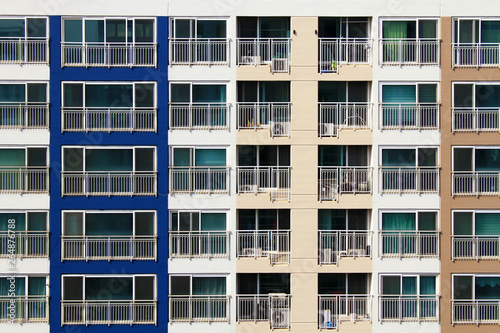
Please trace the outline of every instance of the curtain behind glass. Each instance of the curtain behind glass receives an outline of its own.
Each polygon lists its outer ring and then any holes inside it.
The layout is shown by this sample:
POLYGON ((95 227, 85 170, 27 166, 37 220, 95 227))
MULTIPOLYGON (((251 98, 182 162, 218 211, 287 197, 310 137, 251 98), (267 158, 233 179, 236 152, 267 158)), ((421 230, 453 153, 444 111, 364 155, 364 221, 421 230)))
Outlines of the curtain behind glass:
POLYGON ((196 149, 195 152, 195 165, 203 167, 226 167, 226 149, 196 149))
POLYGON ((225 231, 226 229, 226 214, 224 213, 202 213, 201 216, 201 230, 204 231, 225 231))
POLYGON ((47 213, 43 212, 28 212, 28 231, 35 231, 39 232, 46 231, 47 229, 47 213))
POLYGON ((0 167, 22 167, 26 165, 25 162, 25 150, 23 149, 0 149, 0 167))
POLYGON ((133 171, 133 158, 132 160, 133 153, 132 149, 85 149, 86 165, 86 171, 133 171))
POLYGON ((9 220, 13 220, 15 221, 14 225, 14 229, 10 229, 10 230, 17 231, 24 231, 26 226, 25 219, 25 214, 23 213, 0 213, 0 232, 6 232, 9 230, 8 227, 8 222, 9 220))
POLYGON ((91 236, 133 236, 133 213, 90 213, 86 215, 86 235, 91 236))
POLYGON ((44 277, 29 277, 28 280, 28 295, 33 296, 42 296, 46 295, 46 278, 44 277))
POLYGON ((500 299, 500 276, 491 277, 481 276, 475 276, 475 299, 492 299, 496 300, 500 299))
POLYGON ((434 276, 421 276, 420 279, 420 295, 435 295, 436 293, 436 277, 434 276))
POLYGON ((383 21, 383 38, 393 39, 397 39, 416 38, 416 21, 383 21))
POLYGON ((226 295, 226 277, 192 277, 192 295, 226 295))
POLYGON ((500 43, 500 21, 487 21, 483 20, 482 22, 481 20, 481 43, 500 43))
POLYGON ((25 92, 25 85, 23 84, 0 84, 0 103, 7 103, 5 102, 14 103, 19 103, 24 102, 26 101, 25 92))
POLYGON ((415 214, 413 213, 382 213, 382 231, 415 231, 416 227, 415 214))
POLYGON ((382 99, 383 103, 409 104, 413 104, 416 103, 416 85, 382 85, 382 99))
POLYGON ((25 35, 25 20, 23 19, 0 19, 0 37, 24 37, 25 35))
POLYGON ((318 229, 327 231, 334 230, 346 230, 346 209, 337 209, 333 210, 329 209, 323 209, 318 211, 318 229))
POLYGON ((475 218, 475 235, 496 236, 500 236, 500 213, 476 213, 475 218))

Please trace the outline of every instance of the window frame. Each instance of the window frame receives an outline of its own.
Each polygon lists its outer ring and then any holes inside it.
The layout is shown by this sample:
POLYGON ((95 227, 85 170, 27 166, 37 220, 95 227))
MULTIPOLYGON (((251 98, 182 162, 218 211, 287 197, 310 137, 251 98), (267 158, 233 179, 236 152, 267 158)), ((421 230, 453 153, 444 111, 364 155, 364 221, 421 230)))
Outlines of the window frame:
MULTIPOLYGON (((229 231, 228 221, 230 221, 229 214, 230 216, 230 210, 220 210, 222 209, 214 210, 178 210, 172 209, 174 210, 169 210, 169 232, 187 232, 189 231, 181 231, 179 227, 179 223, 180 223, 179 219, 181 213, 199 213, 199 222, 200 230, 192 230, 192 224, 193 220, 191 216, 190 223, 190 228, 189 232, 203 232, 201 229, 201 224, 202 214, 209 214, 213 213, 218 214, 225 214, 226 218, 225 229, 224 231, 211 231, 214 232, 225 232, 229 231), (177 223, 177 231, 173 231, 173 225, 174 221, 173 216, 174 212, 178 214, 176 225, 177 223)), ((211 232, 210 230, 206 232, 211 232)))
POLYGON ((230 283, 229 274, 219 273, 201 273, 203 274, 189 273, 185 274, 181 273, 174 273, 172 274, 168 274, 168 294, 170 298, 170 296, 177 297, 184 297, 199 296, 197 295, 193 295, 193 278, 218 278, 222 277, 225 278, 225 285, 226 291, 225 295, 198 295, 201 296, 215 296, 222 297, 231 295, 230 288, 230 283), (189 295, 172 295, 172 287, 171 278, 174 277, 189 277, 189 295))
MULTIPOLYGON (((415 164, 414 168, 440 168, 440 145, 433 145, 427 146, 423 145, 413 146, 408 146, 404 145, 400 146, 388 145, 389 146, 379 145, 379 168, 397 168, 399 167, 385 166, 382 165, 383 161, 383 150, 393 150, 397 149, 404 150, 415 150, 415 164), (429 167, 421 166, 418 165, 418 149, 436 149, 436 163, 437 165, 429 167)), ((411 167, 406 167, 409 168, 411 167)))
MULTIPOLYGON (((379 32, 380 39, 384 39, 383 36, 383 23, 386 21, 416 21, 416 36, 415 40, 432 40, 436 39, 439 40, 441 35, 440 32, 440 21, 441 17, 439 16, 419 17, 421 16, 415 17, 406 17, 408 16, 400 17, 384 17, 379 17, 379 29, 378 34, 379 32), (436 38, 423 38, 419 37, 419 21, 436 21, 436 38)), ((413 40, 413 38, 405 38, 404 40, 413 40)))

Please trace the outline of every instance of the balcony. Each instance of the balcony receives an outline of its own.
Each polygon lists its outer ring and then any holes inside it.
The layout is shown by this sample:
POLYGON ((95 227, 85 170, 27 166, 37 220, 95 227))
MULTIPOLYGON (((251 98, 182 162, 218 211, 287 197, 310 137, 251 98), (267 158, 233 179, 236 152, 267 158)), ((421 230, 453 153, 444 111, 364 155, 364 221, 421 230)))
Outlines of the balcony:
POLYGON ((49 189, 49 167, 0 167, 0 194, 39 194, 48 193, 49 189))
POLYGON ((48 323, 48 315, 49 311, 48 304, 48 296, 16 296, 12 297, 2 296, 0 299, 0 306, 1 310, 0 323, 18 323, 22 324, 29 323, 48 323), (13 307, 13 311, 9 311, 13 307), (13 313, 13 317, 9 316, 13 313))
POLYGON ((290 329, 290 305, 291 295, 283 294, 268 294, 266 295, 237 295, 237 322, 269 322, 271 330, 278 329, 290 329))
POLYGON ((439 322, 439 296, 410 296, 384 295, 379 297, 379 321, 384 322, 439 322))
POLYGON ((16 103, 0 102, 0 129, 49 129, 49 103, 44 103, 28 102, 16 103))
POLYGON ((496 236, 452 236, 452 260, 496 260, 500 261, 500 237, 496 236))
POLYGON ((237 66, 250 65, 254 66, 261 65, 270 65, 271 73, 288 73, 290 68, 290 56, 291 38, 237 38, 237 66))
POLYGON ((367 321, 371 322, 372 318, 371 319, 372 295, 318 295, 318 302, 319 306, 318 313, 318 325, 319 329, 329 329, 338 328, 338 323, 346 321, 352 322, 367 321))
POLYGON ((13 64, 17 65, 30 64, 48 64, 49 54, 48 45, 49 39, 45 37, 0 37, 0 64, 13 64))
POLYGON ((149 172, 122 172, 116 171, 110 172, 102 171, 89 172, 69 171, 61 171, 62 183, 61 196, 157 196, 157 172, 153 171, 149 172))
POLYGON ((49 241, 48 232, 24 231, 16 231, 12 230, 11 232, 5 232, 7 231, 0 232, 0 258, 13 258, 11 257, 20 258, 48 258, 49 241))
POLYGON ((169 321, 173 323, 180 322, 185 322, 189 323, 198 322, 208 323, 217 322, 229 322, 229 313, 230 297, 226 295, 215 296, 169 296, 169 321))
POLYGON ((452 61, 453 67, 488 68, 500 68, 500 45, 497 43, 452 43, 452 61))
POLYGON ((237 167, 237 191, 239 194, 248 193, 269 193, 272 201, 277 200, 290 200, 290 171, 291 167, 278 166, 272 167, 237 167))
POLYGON ((229 193, 229 167, 170 167, 170 193, 189 194, 225 194, 229 193))
POLYGON ((474 133, 487 132, 500 132, 500 108, 496 107, 466 108, 460 108, 456 107, 452 109, 452 132, 469 132, 474 133))
POLYGON ((114 260, 157 260, 157 240, 156 236, 62 236, 61 237, 62 260, 105 260, 109 261, 114 260))
POLYGON ((418 194, 439 193, 439 167, 419 167, 415 168, 407 167, 403 168, 399 167, 380 167, 380 194, 418 194))
POLYGON ((61 67, 157 67, 157 43, 126 43, 125 41, 121 43, 100 43, 82 42, 78 43, 74 42, 61 42, 61 67))
POLYGON ((383 38, 379 40, 380 54, 380 66, 390 65, 393 66, 414 65, 418 66, 431 65, 439 65, 440 61, 440 40, 435 38, 419 39, 399 39, 383 38))
POLYGON ((339 194, 347 193, 358 194, 372 194, 372 178, 373 168, 369 167, 319 167, 319 200, 324 201, 333 200, 338 201, 339 197, 339 194))
POLYGON ((169 107, 170 113, 169 126, 170 130, 229 130, 229 104, 225 103, 170 103, 169 107))
POLYGON ((319 38, 319 73, 337 73, 340 66, 345 65, 371 64, 372 46, 372 40, 368 38, 319 38))
POLYGON ((500 196, 500 172, 490 171, 476 172, 472 171, 466 172, 453 171, 452 174, 452 194, 458 196, 500 196))
POLYGON ((229 258, 230 240, 230 233, 227 231, 209 231, 193 232, 171 231, 169 234, 169 239, 170 249, 169 258, 229 258))
POLYGON ((380 243, 379 256, 382 258, 439 258, 440 253, 439 252, 440 247, 439 240, 439 232, 407 231, 385 231, 379 233, 379 245, 380 243))
POLYGON ((380 120, 381 118, 380 129, 384 130, 438 130, 440 126, 439 121, 440 116, 439 114, 440 104, 429 104, 425 103, 409 104, 383 103, 380 106, 380 120))
POLYGON ((353 130, 370 130, 371 128, 372 103, 365 103, 362 102, 358 103, 319 103, 319 137, 339 137, 339 131, 344 129, 353 130))
POLYGON ((277 102, 273 103, 259 102, 242 102, 237 104, 237 130, 246 129, 269 129, 271 137, 290 137, 290 121, 291 117, 290 108, 290 103, 286 102, 277 102))
POLYGON ((452 300, 452 324, 475 324, 473 325, 491 324, 500 325, 500 300, 490 299, 488 300, 483 300, 479 301, 471 300, 452 300))
POLYGON ((170 38, 169 43, 170 65, 229 65, 229 39, 225 38, 209 38, 205 39, 195 38, 170 38))
POLYGON ((339 260, 343 258, 372 258, 372 231, 330 231, 320 230, 318 235, 319 241, 318 250, 319 248, 318 263, 321 265, 338 264, 339 260))
POLYGON ((62 132, 156 132, 157 116, 157 108, 134 108, 112 107, 105 108, 99 107, 84 107, 80 108, 68 107, 61 108, 62 116, 62 132))
POLYGON ((146 325, 157 325, 157 300, 145 301, 77 301, 73 301, 61 300, 61 325, 146 325))
POLYGON ((237 258, 269 258, 271 265, 280 264, 290 264, 290 230, 257 230, 255 231, 237 231, 237 258))

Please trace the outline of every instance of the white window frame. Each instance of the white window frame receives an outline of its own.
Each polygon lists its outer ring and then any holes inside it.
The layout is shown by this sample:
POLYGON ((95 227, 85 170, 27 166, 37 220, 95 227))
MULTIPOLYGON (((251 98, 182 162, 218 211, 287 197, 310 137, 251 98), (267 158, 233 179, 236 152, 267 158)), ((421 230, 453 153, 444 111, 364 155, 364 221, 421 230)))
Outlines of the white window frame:
POLYGON ((419 221, 418 217, 419 213, 435 213, 436 215, 436 228, 435 232, 439 232, 440 228, 439 222, 440 220, 439 215, 440 211, 436 209, 418 209, 410 210, 412 209, 395 210, 391 210, 383 209, 378 211, 378 221, 379 219, 378 227, 380 232, 383 232, 382 228, 383 218, 383 214, 386 213, 411 213, 415 214, 415 219, 416 223, 415 228, 417 229, 413 230, 417 232, 419 231, 419 221))
MULTIPOLYGON (((198 296, 193 294, 193 290, 192 289, 193 285, 192 278, 209 278, 216 277, 218 278, 223 277, 225 278, 226 292, 226 296, 231 294, 230 291, 230 278, 229 280, 230 275, 226 274, 213 274, 209 273, 201 274, 191 274, 187 273, 187 274, 176 273, 174 274, 168 274, 168 282, 169 288, 168 290, 169 296, 181 297, 188 296, 198 296), (190 290, 189 295, 172 295, 172 287, 171 278, 174 277, 189 277, 189 288, 190 290)), ((198 295, 201 296, 213 296, 211 295, 198 295)), ((212 295, 215 296, 225 296, 223 295, 212 295)))
MULTIPOLYGON (((440 146, 433 145, 427 146, 422 145, 414 146, 396 146, 390 145, 392 146, 379 146, 379 168, 383 168, 382 164, 383 158, 383 150, 393 150, 397 149, 404 150, 414 150, 415 152, 415 168, 421 167, 418 164, 418 149, 436 149, 436 164, 438 164, 432 167, 438 168, 440 167, 439 163, 440 159, 440 146)), ((389 168, 393 168, 391 167, 386 167, 389 168)))
POLYGON ((379 295, 384 296, 416 296, 414 297, 423 296, 437 296, 441 294, 439 288, 440 284, 439 279, 439 274, 425 273, 420 274, 418 273, 379 273, 379 295), (399 277, 399 288, 400 292, 399 295, 387 295, 383 294, 383 277, 399 277), (435 277, 435 291, 436 291, 435 295, 420 295, 420 277, 435 277), (402 295, 402 277, 417 277, 416 294, 410 295, 402 295))
MULTIPOLYGON (((178 225, 177 226, 179 232, 179 219, 181 213, 199 213, 199 226, 201 229, 201 214, 226 214, 226 230, 224 231, 229 231, 228 223, 230 220, 229 216, 230 214, 229 210, 176 210, 172 209, 174 210, 169 210, 169 231, 174 232, 178 232, 173 230, 173 226, 174 222, 178 225), (177 221, 174 221, 173 216, 174 212, 178 214, 177 221)), ((192 230, 193 220, 191 216, 190 221, 190 228, 189 232, 201 232, 201 230, 192 230)))

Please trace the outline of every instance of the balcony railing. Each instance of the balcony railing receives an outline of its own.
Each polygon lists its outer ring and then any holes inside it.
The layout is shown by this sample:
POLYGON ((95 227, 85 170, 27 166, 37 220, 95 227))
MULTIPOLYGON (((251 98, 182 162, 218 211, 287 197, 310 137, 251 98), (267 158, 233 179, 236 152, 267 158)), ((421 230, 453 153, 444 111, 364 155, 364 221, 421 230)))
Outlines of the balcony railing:
POLYGON ((290 230, 261 230, 257 231, 237 231, 237 258, 258 258, 267 257, 270 259, 271 265, 278 264, 290 264, 290 230))
POLYGON ((169 257, 172 258, 229 258, 230 240, 230 235, 228 231, 209 231, 193 232, 171 231, 169 235, 170 252, 169 257))
POLYGON ((452 131, 455 132, 500 132, 500 107, 483 107, 479 108, 452 108, 452 131))
POLYGON ((270 329, 289 329, 290 325, 290 306, 291 296, 284 294, 271 294, 269 295, 237 295, 237 322, 243 322, 247 321, 254 322, 270 322, 270 329))
POLYGON ((63 300, 61 303, 62 307, 61 312, 61 325, 136 325, 140 324, 153 325, 157 324, 157 300, 145 301, 129 301, 125 300, 121 301, 67 301, 63 300))
POLYGON ((338 328, 338 324, 343 321, 357 322, 360 321, 371 321, 372 296, 368 295, 318 295, 318 302, 319 306, 318 313, 318 325, 319 329, 329 329, 338 328))
POLYGON ((61 42, 61 66, 64 67, 157 67, 157 43, 151 43, 77 43, 61 42))
POLYGON ((290 102, 277 102, 273 103, 267 102, 242 102, 237 104, 237 129, 258 129, 269 128, 272 137, 281 136, 290 136, 290 122, 291 118, 290 111, 290 102))
POLYGON ((452 61, 453 67, 500 67, 500 44, 496 43, 478 43, 458 44, 454 43, 452 46, 452 54, 453 58, 452 61))
POLYGON ((380 40, 380 65, 439 65, 440 61, 440 39, 389 39, 385 38, 380 40))
POLYGON ((223 103, 170 103, 170 117, 169 124, 170 130, 229 130, 229 104, 223 103))
POLYGON ((169 296, 169 322, 229 322, 229 296, 225 295, 215 295, 213 296, 169 296))
POLYGON ((189 194, 193 193, 200 194, 225 194, 229 193, 229 167, 170 167, 170 193, 189 194))
POLYGON ((439 104, 426 104, 422 103, 412 104, 402 104, 384 103, 380 105, 380 130, 435 130, 439 129, 439 104))
POLYGON ((30 194, 48 193, 49 189, 49 167, 0 167, 0 194, 19 194, 32 193, 30 194))
POLYGON ((371 64, 371 58, 372 40, 367 38, 319 38, 319 73, 337 73, 340 65, 347 64, 371 64))
POLYGON ((362 257, 367 258, 371 258, 372 254, 372 231, 319 231, 319 247, 318 245, 319 252, 318 259, 320 265, 329 264, 337 264, 340 258, 358 258, 362 257))
POLYGON ((344 129, 357 130, 367 130, 371 129, 372 103, 319 103, 319 137, 336 137, 339 135, 339 131, 344 129))
POLYGON ((271 197, 271 200, 290 200, 290 167, 274 166, 276 167, 237 167, 237 193, 269 193, 271 197))
POLYGON ((500 261, 500 236, 452 236, 452 259, 464 260, 496 260, 500 261))
POLYGON ((170 52, 170 65, 229 65, 229 39, 225 38, 213 38, 209 39, 189 38, 172 38, 169 40, 170 52))
POLYGON ((49 129, 49 103, 16 103, 0 102, 0 129, 49 129))
POLYGON ((271 64, 271 72, 281 72, 288 73, 290 64, 290 50, 291 38, 237 38, 237 65, 260 65, 271 64))
POLYGON ((491 324, 500 325, 500 300, 495 300, 490 299, 486 300, 452 300, 452 324, 473 324, 477 325, 481 324, 491 324))
POLYGON ((439 251, 440 247, 439 240, 439 232, 409 231, 385 231, 379 233, 379 256, 383 258, 439 258, 439 251))
POLYGON ((382 322, 435 322, 439 321, 439 296, 410 296, 384 295, 379 297, 379 320, 382 322))
POLYGON ((62 132, 135 132, 156 132, 157 128, 157 108, 128 108, 116 107, 102 108, 98 107, 88 108, 71 108, 66 107, 61 108, 62 116, 62 132))
POLYGON ((48 296, 0 296, 0 323, 44 323, 48 323, 49 314, 48 301, 48 296))
POLYGON ((10 258, 14 257, 19 258, 48 258, 49 241, 48 232, 24 231, 13 231, 9 232, 3 230, 0 234, 0 258, 10 258))
POLYGON ((62 251, 61 260, 105 260, 109 261, 114 260, 157 260, 157 240, 156 236, 61 236, 61 249, 62 251))
POLYGON ((111 172, 101 171, 86 172, 76 171, 61 171, 62 181, 62 196, 157 196, 157 171, 145 172, 127 172, 115 171, 111 172))
POLYGON ((439 167, 419 167, 415 168, 407 167, 380 167, 380 193, 385 194, 401 194, 414 193, 418 194, 433 193, 439 193, 439 167))
POLYGON ((49 57, 48 44, 48 38, 20 37, 0 37, 0 64, 48 64, 49 57))
POLYGON ((319 201, 328 200, 339 200, 338 195, 344 193, 350 193, 357 194, 359 193, 372 194, 372 180, 373 168, 369 167, 319 167, 319 201))
POLYGON ((468 171, 462 172, 454 171, 452 174, 452 194, 458 196, 500 196, 500 171, 488 171, 480 172, 468 171))

